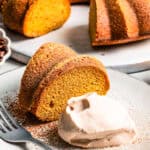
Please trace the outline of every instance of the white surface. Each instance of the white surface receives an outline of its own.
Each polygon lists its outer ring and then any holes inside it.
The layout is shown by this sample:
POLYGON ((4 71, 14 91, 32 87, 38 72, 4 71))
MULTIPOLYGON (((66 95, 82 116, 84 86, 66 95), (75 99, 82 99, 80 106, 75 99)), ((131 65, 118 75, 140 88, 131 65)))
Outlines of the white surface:
MULTIPOLYGON (((2 27, 6 30, 8 35, 11 38, 12 42, 12 46, 11 46, 14 52, 18 54, 17 57, 20 54, 31 57, 41 44, 51 41, 52 42, 56 42, 65 44, 71 47, 77 51, 77 52, 86 54, 90 54, 95 56, 103 62, 107 67, 116 68, 122 71, 127 72, 133 72, 150 68, 150 40, 147 40, 135 43, 119 46, 105 47, 101 47, 96 50, 91 47, 90 42, 88 31, 88 19, 89 7, 86 5, 74 5, 76 6, 72 6, 72 11, 71 15, 69 19, 62 28, 61 28, 43 36, 35 38, 26 38, 21 35, 9 31, 1 24, 2 27)), ((28 57, 25 57, 25 59, 18 59, 21 61, 26 62, 28 61, 28 57)), ((17 59, 16 54, 15 57, 17 59)))
POLYGON ((8 60, 4 63, 4 64, 0 66, 0 75, 4 74, 8 72, 12 71, 21 67, 24 66, 24 65, 15 61, 11 59, 10 59, 8 60))
POLYGON ((148 70, 146 71, 132 74, 129 74, 133 77, 143 81, 149 84, 150 84, 150 70, 148 70))
MULTIPOLYGON (((130 114, 132 118, 135 122, 137 126, 140 137, 145 139, 143 143, 141 144, 137 144, 131 145, 115 148, 108 148, 108 150, 149 150, 150 148, 150 116, 150 108, 149 110, 150 102, 149 100, 150 96, 150 87, 146 84, 137 80, 133 79, 126 75, 115 71, 110 70, 108 71, 111 82, 111 89, 107 95, 111 97, 118 101, 119 101, 126 107, 130 114)), ((8 73, 0 76, 1 83, 0 86, 0 95, 2 100, 4 100, 4 95, 11 93, 15 94, 18 88, 20 83, 20 79, 22 75, 24 68, 23 68, 8 73)), ((5 149, 17 150, 21 148, 17 147, 14 145, 11 147, 6 143, 1 140, 0 141, 0 145, 3 145, 3 149, 5 149)), ((29 146, 31 148, 30 149, 34 150, 34 148, 29 146)), ((25 149, 28 150, 28 148, 25 149)))

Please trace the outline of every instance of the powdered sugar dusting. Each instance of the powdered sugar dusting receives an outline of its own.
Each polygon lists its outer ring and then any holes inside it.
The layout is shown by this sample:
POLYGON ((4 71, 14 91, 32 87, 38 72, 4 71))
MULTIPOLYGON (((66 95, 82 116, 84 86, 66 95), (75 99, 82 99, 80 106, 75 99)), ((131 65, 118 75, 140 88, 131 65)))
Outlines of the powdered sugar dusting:
MULTIPOLYGON (((49 145, 52 149, 67 150, 75 149, 79 149, 80 148, 76 148, 64 142, 58 135, 57 130, 58 122, 56 121, 52 122, 44 123, 38 120, 31 114, 22 109, 19 104, 18 99, 16 92, 12 92, 10 93, 6 93, 6 96, 3 96, 2 99, 4 103, 7 108, 17 121, 29 131, 33 136, 33 137, 38 139, 49 145)), ((130 113, 135 118, 137 126, 137 128, 139 131, 139 139, 138 137, 135 143, 137 144, 123 146, 119 147, 109 148, 106 149, 109 150, 124 150, 137 149, 134 147, 140 148, 141 143, 150 142, 150 135, 149 130, 150 132, 150 127, 148 121, 145 121, 146 118, 150 121, 150 118, 147 118, 147 113, 145 114, 142 113, 139 117, 139 113, 136 109, 136 105, 135 107, 133 102, 130 108, 128 101, 126 101, 124 105, 127 106, 130 113), (141 123, 142 119, 144 122, 141 123)), ((31 143, 28 143, 26 147, 29 149, 35 150, 39 150, 41 149, 37 146, 31 143)), ((108 96, 112 96, 110 92, 108 96)), ((119 98, 115 98, 118 100, 119 100, 119 98)))
MULTIPOLYGON (((20 107, 17 94, 11 93, 7 93, 7 95, 3 97, 3 100, 4 104, 9 111, 12 115, 19 123, 21 125, 27 129, 32 135, 33 137, 38 139, 49 145, 54 149, 62 149, 64 150, 69 147, 71 148, 71 146, 63 141, 58 135, 57 130, 58 121, 48 122, 48 123, 46 122, 44 123, 36 119, 32 114, 27 112, 20 107)), ((31 147, 38 150, 39 148, 36 146, 32 144, 28 144, 28 146, 31 150, 31 147)))

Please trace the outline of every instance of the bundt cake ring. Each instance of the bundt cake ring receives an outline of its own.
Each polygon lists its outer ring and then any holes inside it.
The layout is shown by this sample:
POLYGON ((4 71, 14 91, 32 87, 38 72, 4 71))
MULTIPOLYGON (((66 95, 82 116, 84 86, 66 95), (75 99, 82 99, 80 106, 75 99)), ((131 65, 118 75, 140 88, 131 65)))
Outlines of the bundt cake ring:
POLYGON ((150 38, 150 0, 90 0, 90 7, 89 28, 92 46, 106 45, 110 45, 121 44, 130 42, 137 41, 150 38))

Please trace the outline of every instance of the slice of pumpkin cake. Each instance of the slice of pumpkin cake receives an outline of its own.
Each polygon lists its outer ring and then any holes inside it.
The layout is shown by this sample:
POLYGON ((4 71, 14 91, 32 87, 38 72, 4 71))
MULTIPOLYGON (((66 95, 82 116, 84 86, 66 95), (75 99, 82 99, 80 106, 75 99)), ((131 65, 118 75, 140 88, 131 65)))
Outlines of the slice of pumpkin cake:
POLYGON ((2 16, 4 24, 10 29, 19 32, 28 37, 35 37, 40 36, 60 27, 65 23, 68 18, 70 14, 70 1, 68 0, 7 0, 3 0, 2 9, 2 16))
POLYGON ((32 102, 32 96, 34 91, 37 87, 39 83, 43 78, 53 67, 54 66, 61 61, 72 56, 78 55, 73 50, 68 47, 61 44, 51 43, 47 43, 42 45, 30 60, 27 66, 23 76, 22 78, 19 96, 19 100, 21 105, 27 110, 30 110, 31 100, 32 102))
POLYGON ((92 92, 96 92, 101 95, 105 95, 109 88, 109 80, 105 68, 101 62, 90 56, 78 55, 73 51, 69 48, 60 44, 52 43, 47 43, 40 47, 40 48, 31 59, 28 64, 22 79, 20 91, 19 96, 19 100, 22 107, 26 108, 26 110, 31 112, 39 119, 43 121, 50 121, 57 120, 62 112, 65 108, 68 99, 76 96, 80 96, 86 93, 92 92))
POLYGON ((37 117, 41 120, 46 121, 50 121, 57 120, 64 109, 65 109, 66 105, 68 99, 75 96, 79 96, 89 92, 93 92, 95 91, 101 95, 105 95, 109 88, 109 81, 104 66, 98 61, 94 58, 87 56, 75 56, 73 57, 65 60, 57 64, 42 80, 36 89, 33 95, 31 108, 31 112, 37 117))

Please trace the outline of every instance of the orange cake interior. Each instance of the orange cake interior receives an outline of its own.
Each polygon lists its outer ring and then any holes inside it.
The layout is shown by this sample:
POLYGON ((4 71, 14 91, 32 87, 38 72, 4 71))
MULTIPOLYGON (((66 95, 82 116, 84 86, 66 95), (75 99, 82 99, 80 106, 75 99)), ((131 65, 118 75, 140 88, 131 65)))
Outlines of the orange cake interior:
POLYGON ((48 73, 46 77, 42 80, 37 88, 34 93, 32 103, 33 101, 31 108, 32 113, 36 115, 40 120, 46 121, 50 121, 57 120, 62 111, 65 109, 66 103, 69 98, 82 95, 86 93, 95 91, 101 95, 105 95, 109 88, 109 81, 103 65, 98 62, 100 61, 95 60, 95 59, 88 56, 80 56, 76 57, 76 56, 69 59, 63 61, 65 62, 61 62, 48 73))

